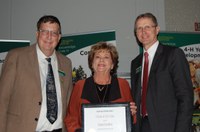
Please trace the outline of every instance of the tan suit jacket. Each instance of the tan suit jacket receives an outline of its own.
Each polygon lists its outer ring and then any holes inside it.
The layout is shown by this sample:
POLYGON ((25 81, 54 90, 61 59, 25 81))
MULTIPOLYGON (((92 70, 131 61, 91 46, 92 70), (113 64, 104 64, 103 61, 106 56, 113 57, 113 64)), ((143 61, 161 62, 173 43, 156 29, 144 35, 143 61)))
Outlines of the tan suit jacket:
MULTIPOLYGON (((36 128, 40 112, 42 99, 40 78, 39 69, 38 59, 36 51, 36 44, 27 47, 15 49, 9 52, 4 63, 2 68, 2 72, 0 78, 0 132, 34 132, 36 128)), ((70 59, 60 53, 56 52, 58 63, 58 70, 60 79, 62 100, 63 110, 63 118, 65 117, 70 95, 72 90, 71 63, 70 59)), ((64 129, 64 124, 63 127, 64 129)))

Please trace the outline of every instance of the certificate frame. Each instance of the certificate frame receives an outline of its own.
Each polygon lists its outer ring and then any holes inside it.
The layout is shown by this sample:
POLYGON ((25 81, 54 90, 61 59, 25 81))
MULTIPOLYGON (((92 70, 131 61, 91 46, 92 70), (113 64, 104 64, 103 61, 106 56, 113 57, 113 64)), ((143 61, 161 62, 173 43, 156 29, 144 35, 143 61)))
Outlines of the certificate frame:
POLYGON ((132 116, 130 110, 130 103, 128 102, 125 102, 121 103, 112 103, 94 104, 82 104, 82 109, 81 107, 82 113, 82 132, 117 132, 115 131, 122 132, 132 132, 132 116))

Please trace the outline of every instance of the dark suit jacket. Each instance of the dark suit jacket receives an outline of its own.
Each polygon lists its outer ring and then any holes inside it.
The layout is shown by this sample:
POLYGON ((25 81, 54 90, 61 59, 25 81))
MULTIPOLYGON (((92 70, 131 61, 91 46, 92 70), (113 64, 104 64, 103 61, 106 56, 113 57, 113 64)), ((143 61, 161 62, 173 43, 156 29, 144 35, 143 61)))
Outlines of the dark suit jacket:
MULTIPOLYGON (((147 96, 147 109, 150 125, 153 132, 190 132, 192 122, 193 102, 193 93, 192 84, 190 76, 189 66, 184 53, 181 49, 173 47, 163 45, 159 44, 150 70, 149 76, 147 96)), ((134 126, 135 130, 134 132, 140 132, 141 118, 140 113, 141 91, 141 80, 142 62, 143 54, 139 54, 132 62, 131 65, 131 80, 132 94, 138 108, 137 111, 137 122, 134 126)))
MULTIPOLYGON (((0 132, 34 132, 36 128, 37 123, 37 119, 39 118, 40 109, 41 107, 40 102, 42 102, 41 86, 38 60, 36 50, 36 44, 30 46, 21 48, 15 49, 9 52, 3 65, 0 80, 0 132)), ((71 61, 66 57, 57 52, 56 53, 58 64, 58 70, 65 74, 59 74, 60 79, 61 91, 63 110, 63 119, 65 116, 68 103, 69 99, 72 89, 72 80, 71 73, 72 75, 71 65, 71 61)), ((64 124, 63 127, 64 129, 64 124)))

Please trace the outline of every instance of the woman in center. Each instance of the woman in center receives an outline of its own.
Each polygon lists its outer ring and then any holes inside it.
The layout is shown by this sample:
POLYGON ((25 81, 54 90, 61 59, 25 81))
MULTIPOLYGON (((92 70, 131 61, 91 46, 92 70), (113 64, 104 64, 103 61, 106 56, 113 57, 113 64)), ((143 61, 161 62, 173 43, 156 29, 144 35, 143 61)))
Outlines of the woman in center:
POLYGON ((75 84, 71 97, 65 120, 65 124, 68 132, 78 132, 80 131, 82 126, 81 117, 81 104, 86 103, 90 103, 99 104, 103 103, 126 102, 130 102, 131 112, 132 115, 134 116, 136 112, 136 107, 134 103, 133 104, 133 99, 131 95, 130 87, 128 83, 125 79, 119 78, 116 76, 116 72, 118 67, 118 53, 115 46, 106 42, 100 42, 92 46, 88 56, 88 61, 89 67, 92 73, 92 76, 84 80, 80 80, 75 84))

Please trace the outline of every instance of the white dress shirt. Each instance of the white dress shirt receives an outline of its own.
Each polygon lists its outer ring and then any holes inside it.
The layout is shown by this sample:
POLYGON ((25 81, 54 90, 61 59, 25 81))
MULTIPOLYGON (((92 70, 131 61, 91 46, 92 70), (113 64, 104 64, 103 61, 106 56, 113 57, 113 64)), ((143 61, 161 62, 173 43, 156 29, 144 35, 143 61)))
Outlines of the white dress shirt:
MULTIPOLYGON (((148 66, 148 76, 149 74, 153 60, 154 57, 159 43, 159 41, 156 41, 155 44, 154 44, 146 51, 147 50, 143 49, 144 52, 143 53, 147 52, 148 54, 149 63, 148 66)), ((144 54, 143 56, 142 69, 141 83, 142 85, 143 78, 143 74, 144 62, 145 58, 144 60, 144 54)))
POLYGON ((55 81, 57 97, 58 105, 58 117, 56 121, 52 124, 50 123, 46 117, 47 111, 46 91, 46 80, 48 69, 48 63, 46 59, 47 57, 42 52, 38 46, 37 44, 36 48, 38 59, 40 75, 42 96, 41 108, 39 117, 36 129, 37 132, 40 131, 53 131, 51 130, 62 128, 63 121, 62 116, 62 99, 61 94, 60 81, 58 72, 58 68, 57 59, 55 53, 55 51, 51 57, 50 55, 51 60, 51 64, 52 64, 55 81))
MULTIPOLYGON (((154 57, 159 43, 157 40, 147 51, 143 48, 143 57, 142 68, 141 83, 142 85, 143 83, 143 78, 144 64, 145 57, 144 54, 146 51, 148 54, 148 61, 149 59, 148 68, 148 75, 149 75, 151 67, 153 60, 154 57)), ((142 93, 142 88, 141 90, 141 95, 142 93)), ((141 110, 142 110, 141 108, 140 112, 141 114, 141 110)), ((148 116, 148 112, 147 110, 147 114, 148 116)))

